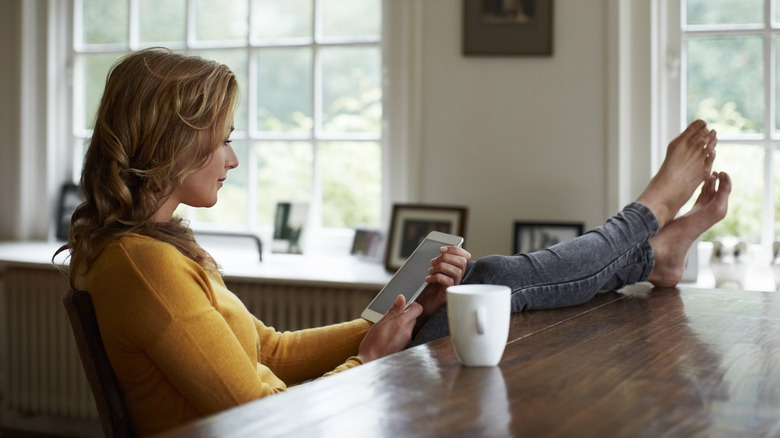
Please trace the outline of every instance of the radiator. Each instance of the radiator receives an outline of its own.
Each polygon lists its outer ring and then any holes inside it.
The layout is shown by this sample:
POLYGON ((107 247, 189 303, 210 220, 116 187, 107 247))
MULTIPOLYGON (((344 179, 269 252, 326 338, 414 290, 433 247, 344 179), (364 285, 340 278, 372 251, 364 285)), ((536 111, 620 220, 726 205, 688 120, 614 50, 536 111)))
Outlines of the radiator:
MULTIPOLYGON (((0 315, 4 327, 0 334, 3 370, 0 374, 0 394, 3 404, 3 426, 8 427, 8 418, 44 416, 65 419, 97 421, 98 417, 93 398, 80 361, 68 319, 61 300, 68 287, 67 280, 63 275, 53 270, 25 268, 9 268, 3 274, 3 281, 0 290, 0 315)), ((244 302, 248 309, 267 325, 280 330, 294 330, 325 325, 356 318, 377 292, 376 288, 354 288, 326 287, 316 284, 294 284, 233 281, 227 279, 227 286, 244 302)))
POLYGON ((64 418, 97 420, 98 416, 92 394, 82 367, 67 315, 62 304, 62 299, 69 285, 64 275, 53 270, 18 268, 9 268, 3 275, 3 304, 5 316, 4 326, 3 359, 4 376, 3 405, 6 417, 10 411, 24 417, 39 415, 64 418))
POLYGON ((363 310, 377 293, 379 289, 351 289, 303 285, 240 283, 226 281, 226 286, 241 299, 251 313, 255 315, 265 324, 279 330, 295 330, 326 325, 358 318, 363 310))

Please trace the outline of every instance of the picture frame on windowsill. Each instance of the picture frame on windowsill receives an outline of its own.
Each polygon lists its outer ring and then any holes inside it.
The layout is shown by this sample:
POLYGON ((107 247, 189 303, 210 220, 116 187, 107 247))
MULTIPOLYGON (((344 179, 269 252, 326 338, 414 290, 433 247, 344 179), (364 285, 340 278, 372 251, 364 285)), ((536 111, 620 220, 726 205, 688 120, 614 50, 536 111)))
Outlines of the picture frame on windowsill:
POLYGON ((465 233, 468 209, 462 206, 435 205, 423 204, 394 204, 390 228, 388 234, 385 256, 385 266, 388 271, 393 272, 397 270, 431 231, 438 231, 449 234, 454 234, 465 238, 465 233))
POLYGON ((514 239, 513 254, 528 253, 549 247, 558 243, 566 241, 582 235, 584 230, 584 223, 580 222, 537 222, 515 221, 514 226, 514 239))

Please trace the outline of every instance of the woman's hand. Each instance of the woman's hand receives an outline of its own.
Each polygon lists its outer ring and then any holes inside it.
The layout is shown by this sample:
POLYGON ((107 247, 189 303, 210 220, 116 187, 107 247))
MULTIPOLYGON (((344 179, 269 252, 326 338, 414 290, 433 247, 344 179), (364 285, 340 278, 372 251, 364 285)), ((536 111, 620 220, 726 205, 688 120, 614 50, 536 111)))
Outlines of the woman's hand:
POLYGON ((441 255, 433 259, 431 262, 432 267, 428 270, 429 275, 425 280, 428 285, 417 300, 423 307, 423 311, 419 319, 418 324, 420 326, 446 302, 446 291, 447 287, 460 284, 462 280, 467 265, 471 258, 471 254, 463 248, 453 246, 441 247, 441 255))
POLYGON ((406 302, 404 295, 399 295, 391 309, 369 330, 360 345, 358 357, 365 363, 402 350, 409 344, 415 325, 420 326, 446 302, 446 288, 450 286, 460 284, 468 262, 471 258, 471 254, 460 247, 451 246, 441 248, 441 254, 432 260, 429 275, 425 280, 428 284, 418 299, 405 310, 406 302))
POLYGON ((406 311, 406 300, 403 295, 399 295, 392 307, 384 316, 371 327, 360 344, 358 356, 364 363, 377 359, 402 350, 409 344, 417 318, 422 313, 423 309, 418 303, 412 303, 406 311))

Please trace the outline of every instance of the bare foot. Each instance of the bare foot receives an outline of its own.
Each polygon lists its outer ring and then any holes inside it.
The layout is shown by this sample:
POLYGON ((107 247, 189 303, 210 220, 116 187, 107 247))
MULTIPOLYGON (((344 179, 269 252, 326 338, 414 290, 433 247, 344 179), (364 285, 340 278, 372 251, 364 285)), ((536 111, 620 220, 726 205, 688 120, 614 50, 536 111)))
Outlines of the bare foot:
POLYGON ((715 147, 717 143, 716 131, 706 129, 706 123, 698 119, 668 145, 666 157, 658 172, 651 180, 647 187, 637 200, 649 208, 654 214, 661 228, 675 216, 679 210, 692 195, 699 184, 708 179, 712 168, 712 163, 715 157, 715 147))
POLYGON ((687 252, 690 247, 699 236, 726 215, 729 195, 731 190, 731 182, 729 176, 725 172, 715 173, 706 181, 692 209, 686 214, 671 221, 655 236, 649 240, 655 259, 655 264, 648 280, 657 287, 673 287, 681 280, 684 270, 687 252))

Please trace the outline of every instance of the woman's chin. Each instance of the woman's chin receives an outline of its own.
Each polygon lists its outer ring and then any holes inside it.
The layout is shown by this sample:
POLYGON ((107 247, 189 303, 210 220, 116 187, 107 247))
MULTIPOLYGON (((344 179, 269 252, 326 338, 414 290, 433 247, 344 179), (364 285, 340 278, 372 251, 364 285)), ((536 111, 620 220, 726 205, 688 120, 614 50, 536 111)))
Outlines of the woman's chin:
POLYGON ((204 200, 198 201, 200 202, 184 203, 187 205, 194 208, 210 208, 217 204, 218 198, 214 196, 214 199, 204 200))

